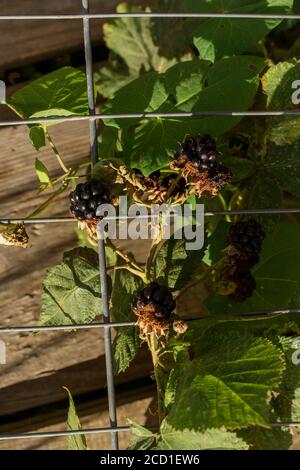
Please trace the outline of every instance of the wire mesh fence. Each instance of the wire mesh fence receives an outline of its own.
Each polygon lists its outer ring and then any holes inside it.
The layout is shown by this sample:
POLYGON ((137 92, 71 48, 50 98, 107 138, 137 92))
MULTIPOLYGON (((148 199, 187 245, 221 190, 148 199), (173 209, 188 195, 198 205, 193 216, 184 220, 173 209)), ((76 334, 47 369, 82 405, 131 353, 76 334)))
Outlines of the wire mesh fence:
MULTIPOLYGON (((209 13, 153 13, 141 12, 135 13, 89 14, 89 0, 82 0, 82 14, 58 15, 0 15, 0 21, 17 20, 23 21, 30 20, 72 20, 76 19, 82 21, 88 95, 89 115, 58 118, 10 120, 0 122, 0 127, 39 124, 51 121, 58 122, 89 121, 90 136, 91 166, 95 165, 99 158, 97 140, 97 120, 136 118, 140 119, 163 118, 189 118, 198 116, 232 116, 245 117, 300 116, 300 111, 296 110, 266 111, 218 111, 208 112, 204 110, 194 112, 158 113, 97 114, 95 106, 92 47, 90 23, 92 19, 142 18, 146 17, 155 18, 192 18, 257 19, 300 20, 300 15, 272 14, 209 13)), ((103 322, 99 323, 72 325, 72 329, 103 329, 106 364, 107 390, 109 418, 109 426, 104 428, 84 429, 77 431, 70 431, 38 432, 0 435, 0 441, 19 439, 48 438, 64 436, 70 436, 107 433, 111 433, 112 450, 119 450, 118 433, 131 431, 129 426, 117 426, 117 412, 113 371, 111 332, 112 328, 134 326, 136 322, 112 322, 110 318, 105 250, 105 241, 99 236, 98 245, 100 281, 103 304, 103 322)), ((205 217, 233 215, 249 215, 300 214, 300 207, 290 208, 247 209, 226 211, 205 211, 205 217)), ((66 223, 75 221, 72 217, 32 218, 19 217, 14 218, 0 218, 0 224, 11 224, 21 222, 27 224, 66 223)), ((12 327, 0 327, 0 334, 51 331, 68 330, 68 326, 16 326, 12 327)), ((249 312, 239 312, 239 316, 265 315, 270 316, 285 313, 300 313, 300 308, 296 308, 249 312)), ((269 424, 273 427, 300 427, 300 422, 278 422, 269 424)), ((202 320, 197 316, 196 318, 187 318, 186 321, 202 320)))

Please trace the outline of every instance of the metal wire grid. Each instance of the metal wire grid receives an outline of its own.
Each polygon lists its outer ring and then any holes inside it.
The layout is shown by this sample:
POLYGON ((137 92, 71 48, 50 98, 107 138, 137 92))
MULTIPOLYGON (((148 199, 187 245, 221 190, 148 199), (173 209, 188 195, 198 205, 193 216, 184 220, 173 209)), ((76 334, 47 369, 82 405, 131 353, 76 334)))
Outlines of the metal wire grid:
MULTIPOLYGON (((90 132, 91 164, 94 165, 98 159, 97 132, 97 120, 135 118, 173 118, 203 116, 282 116, 287 115, 300 116, 300 111, 295 110, 277 111, 249 111, 243 112, 235 111, 217 112, 167 113, 101 114, 96 114, 95 105, 91 33, 90 26, 90 19, 138 18, 150 17, 155 18, 222 18, 227 19, 234 18, 257 19, 293 19, 300 20, 300 15, 254 14, 224 13, 142 13, 98 14, 89 14, 89 0, 82 0, 82 14, 70 15, 0 15, 0 20, 57 20, 78 19, 83 21, 83 28, 89 109, 89 116, 73 116, 65 118, 14 120, 0 122, 0 126, 30 125, 36 123, 45 123, 50 121, 61 122, 85 120, 89 121, 90 132)), ((0 333, 12 333, 80 329, 87 329, 102 328, 104 332, 104 338, 106 365, 108 402, 110 426, 105 428, 85 429, 78 431, 38 432, 22 434, 10 434, 0 435, 0 441, 4 440, 25 439, 47 437, 70 436, 85 434, 111 433, 112 449, 118 451, 118 433, 130 431, 130 426, 118 426, 115 396, 115 388, 112 367, 112 355, 111 328, 133 326, 135 322, 110 322, 104 240, 99 237, 98 248, 101 291, 103 302, 103 323, 84 325, 31 327, 0 327, 0 333)), ((300 208, 260 209, 225 211, 205 211, 205 217, 217 216, 251 214, 262 215, 296 213, 300 213, 300 208)), ((17 219, 9 218, 0 218, 0 224, 7 224, 21 222, 28 224, 61 223, 74 222, 72 218, 68 217, 54 218, 34 218, 30 219, 21 217, 17 219)), ((266 311, 248 312, 240 312, 244 316, 266 315, 270 316, 288 313, 300 313, 300 307, 295 309, 282 309, 266 311)), ((277 422, 270 425, 274 427, 300 427, 300 422, 277 422)), ((186 321, 200 320, 198 318, 190 318, 186 321)))

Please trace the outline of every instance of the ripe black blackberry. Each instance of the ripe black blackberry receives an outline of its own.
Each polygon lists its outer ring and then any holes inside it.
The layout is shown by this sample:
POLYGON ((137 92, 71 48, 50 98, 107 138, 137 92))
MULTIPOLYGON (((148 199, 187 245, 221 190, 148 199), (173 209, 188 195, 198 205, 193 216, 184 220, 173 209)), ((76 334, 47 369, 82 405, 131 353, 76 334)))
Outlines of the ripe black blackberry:
POLYGON ((237 302, 244 302, 248 298, 252 296, 254 291, 256 288, 256 282, 254 276, 249 272, 241 273, 236 271, 230 278, 236 285, 234 292, 229 295, 229 298, 237 302))
MULTIPOLYGON (((156 282, 153 282, 140 291, 133 297, 132 304, 132 309, 137 318, 137 324, 140 330, 140 337, 145 340, 149 334, 154 333, 157 338, 168 337, 174 318, 172 318, 172 313, 176 305, 171 293, 167 287, 161 286, 156 282)), ((179 329, 175 323, 175 332, 180 333, 179 329)))
POLYGON ((101 182, 97 180, 93 179, 85 183, 78 184, 75 190, 70 193, 69 197, 71 202, 70 209, 71 213, 80 221, 87 220, 93 220, 97 219, 96 211, 99 206, 106 203, 110 202, 110 195, 109 191, 105 185, 101 182))
POLYGON ((181 144, 179 149, 173 158, 176 160, 181 157, 182 157, 191 162, 196 169, 203 170, 211 170, 215 168, 217 164, 217 159, 219 155, 216 148, 216 141, 211 137, 207 134, 203 135, 199 135, 196 137, 188 137, 183 144, 181 144))
POLYGON ((160 286, 157 282, 152 282, 146 287, 140 291, 136 293, 132 301, 132 307, 134 311, 138 310, 141 311, 144 307, 146 308, 151 305, 155 308, 155 313, 159 315, 165 319, 169 319, 176 305, 171 293, 168 288, 164 286, 160 286))
POLYGON ((230 227, 229 234, 228 242, 232 245, 243 255, 250 256, 257 255, 260 253, 263 239, 265 238, 265 234, 260 224, 254 219, 252 219, 245 221, 240 221, 234 224, 230 227))

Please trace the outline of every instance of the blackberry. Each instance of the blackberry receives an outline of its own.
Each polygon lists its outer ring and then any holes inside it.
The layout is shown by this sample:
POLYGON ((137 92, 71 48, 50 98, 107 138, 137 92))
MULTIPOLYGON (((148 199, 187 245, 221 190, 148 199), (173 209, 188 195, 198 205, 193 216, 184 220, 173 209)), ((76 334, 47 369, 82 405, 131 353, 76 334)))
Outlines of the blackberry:
POLYGON ((247 298, 251 297, 253 293, 256 288, 256 283, 255 279, 250 272, 241 273, 235 272, 230 278, 236 285, 235 291, 228 296, 233 300, 239 302, 244 302, 247 298))
POLYGON ((248 272, 256 265, 259 263, 259 258, 258 254, 253 254, 251 255, 246 257, 241 259, 242 258, 229 257, 229 264, 235 267, 235 272, 239 273, 243 273, 248 272))
POLYGON ((97 219, 96 211, 98 207, 102 204, 108 203, 110 200, 110 195, 109 191, 105 185, 101 182, 97 180, 93 179, 85 183, 78 184, 75 190, 71 192, 69 196, 71 204, 70 209, 71 213, 80 221, 87 220, 93 220, 97 219))
POLYGON ((191 162, 194 167, 200 170, 209 170, 214 169, 217 164, 217 159, 219 155, 217 151, 215 139, 206 134, 204 135, 199 135, 196 137, 188 137, 185 141, 180 147, 176 154, 175 153, 174 160, 182 157, 191 162))
POLYGON ((249 256, 256 255, 260 254, 263 239, 265 238, 265 234, 260 224, 254 219, 252 219, 245 221, 240 221, 236 223, 230 227, 229 236, 228 242, 236 248, 242 254, 249 256))
POLYGON ((173 310, 175 309, 176 305, 171 293, 168 288, 164 286, 160 286, 157 282, 153 282, 142 290, 136 293, 133 299, 132 303, 132 307, 134 311, 138 310, 141 311, 148 306, 153 306, 155 310, 155 314, 161 316, 165 319, 169 319, 173 310))

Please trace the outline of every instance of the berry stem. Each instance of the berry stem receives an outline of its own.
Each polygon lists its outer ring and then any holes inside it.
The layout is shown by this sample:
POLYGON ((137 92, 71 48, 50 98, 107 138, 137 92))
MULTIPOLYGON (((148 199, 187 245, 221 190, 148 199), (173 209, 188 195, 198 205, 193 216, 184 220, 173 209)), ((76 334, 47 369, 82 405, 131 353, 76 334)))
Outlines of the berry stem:
MULTIPOLYGON (((159 232, 157 237, 153 241, 146 264, 146 274, 147 278, 150 278, 151 268, 154 259, 157 251, 157 249, 162 240, 163 233, 162 228, 161 219, 158 225, 158 228, 159 232)), ((161 214, 160 213, 160 218, 161 218, 161 214)))
POLYGON ((49 130, 45 130, 45 135, 59 163, 65 174, 67 174, 69 171, 66 167, 60 155, 58 150, 51 137, 48 131, 49 130))
POLYGON ((116 255, 120 256, 125 262, 126 260, 126 264, 121 266, 117 266, 113 269, 126 269, 135 275, 141 278, 145 284, 148 282, 146 274, 144 270, 136 263, 134 259, 115 246, 111 241, 110 239, 106 239, 106 244, 114 251, 116 255))
POLYGON ((164 399, 164 392, 162 372, 160 365, 159 360, 160 349, 159 342, 155 334, 156 333, 150 333, 147 338, 148 347, 151 353, 153 365, 153 371, 157 389, 158 412, 159 424, 160 425, 165 416, 164 399))
POLYGON ((132 273, 133 274, 141 278, 145 284, 148 282, 148 281, 144 272, 140 270, 135 270, 137 269, 132 268, 132 266, 128 264, 124 264, 126 265, 116 266, 113 268, 116 270, 125 269, 132 273))

